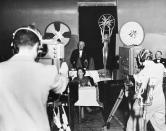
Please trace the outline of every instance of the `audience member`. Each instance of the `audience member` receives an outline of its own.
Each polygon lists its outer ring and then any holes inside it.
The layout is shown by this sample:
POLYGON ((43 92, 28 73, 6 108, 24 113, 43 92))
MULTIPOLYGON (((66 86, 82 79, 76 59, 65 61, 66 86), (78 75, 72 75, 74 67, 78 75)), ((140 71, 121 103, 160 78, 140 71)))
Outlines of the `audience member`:
MULTIPOLYGON (((82 88, 88 86, 94 86, 94 83, 93 78, 92 78, 89 76, 85 76, 86 71, 82 68, 78 68, 77 71, 77 78, 76 76, 73 80, 73 82, 78 84, 78 88, 82 88)), ((88 107, 85 108, 88 112, 92 112, 92 108, 88 107)), ((82 107, 81 117, 84 118, 84 111, 82 107)))
POLYGON ((80 87, 89 86, 94 86, 94 83, 93 78, 92 78, 89 76, 85 76, 86 71, 84 71, 86 70, 82 68, 78 68, 77 71, 77 77, 74 78, 73 81, 74 82, 78 83, 80 87))
POLYGON ((162 58, 162 51, 157 51, 155 54, 155 59, 153 61, 156 63, 161 63, 165 66, 163 67, 166 67, 166 59, 162 58))
MULTIPOLYGON (((78 100, 78 92, 79 88, 82 88, 88 86, 94 86, 95 84, 93 80, 94 79, 89 76, 85 76, 86 71, 85 70, 84 68, 79 67, 77 70, 77 77, 75 77, 69 84, 70 90, 70 94, 71 110, 72 110, 71 112, 73 111, 74 107, 73 107, 75 102, 78 100)), ((92 112, 93 111, 92 108, 88 107, 84 108, 89 112, 92 112)), ((82 107, 82 110, 81 117, 84 118, 84 111, 82 107)), ((74 114, 71 114, 73 119, 74 115, 73 117, 74 114)))
POLYGON ((38 30, 31 26, 27 27, 22 27, 16 30, 13 35, 13 43, 18 49, 18 53, 13 56, 12 58, 5 62, 0 63, 0 84, 1 82, 0 91, 0 103, 1 107, 0 112, 0 131, 50 131, 50 129, 46 110, 46 106, 49 90, 52 89, 57 93, 61 93, 65 90, 68 83, 68 67, 66 63, 62 63, 59 74, 56 67, 51 65, 43 65, 40 63, 35 63, 35 59, 37 55, 38 46, 42 40, 42 38, 38 30))
POLYGON ((94 79, 89 76, 85 76, 86 71, 82 68, 80 66, 77 70, 77 77, 76 77, 72 80, 71 81, 70 83, 69 81, 70 93, 71 99, 70 97, 71 103, 75 104, 74 103, 78 100, 78 88, 80 87, 89 86, 93 86, 95 85, 93 80, 94 79))

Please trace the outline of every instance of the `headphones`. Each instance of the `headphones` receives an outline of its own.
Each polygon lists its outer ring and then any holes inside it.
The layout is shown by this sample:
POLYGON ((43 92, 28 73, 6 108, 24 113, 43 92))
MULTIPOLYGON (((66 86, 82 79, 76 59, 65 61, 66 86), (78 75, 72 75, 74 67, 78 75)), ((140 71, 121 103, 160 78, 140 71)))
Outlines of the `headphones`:
POLYGON ((14 40, 17 33, 22 30, 25 30, 33 32, 39 39, 41 42, 42 40, 42 36, 38 29, 31 25, 30 25, 26 27, 24 27, 18 28, 18 29, 14 31, 13 36, 13 40, 14 40))
POLYGON ((138 56, 140 60, 140 62, 143 62, 148 59, 152 59, 153 57, 153 55, 151 51, 147 49, 142 49, 138 55, 138 56))
MULTIPOLYGON (((34 25, 28 25, 30 26, 22 27, 21 27, 14 31, 13 36, 13 41, 14 41, 16 36, 18 32, 24 30, 29 31, 35 34, 38 38, 39 39, 38 52, 42 52, 40 50, 41 46, 40 48, 42 40, 42 36, 38 29, 33 26, 34 25)), ((14 54, 18 53, 19 49, 18 49, 17 45, 15 45, 12 41, 11 45, 12 51, 13 49, 13 54, 14 54)))
POLYGON ((138 67, 139 68, 143 68, 144 67, 143 62, 145 62, 145 60, 149 60, 147 59, 152 60, 153 56, 152 52, 150 50, 146 49, 142 49, 138 54, 136 58, 137 63, 138 67))

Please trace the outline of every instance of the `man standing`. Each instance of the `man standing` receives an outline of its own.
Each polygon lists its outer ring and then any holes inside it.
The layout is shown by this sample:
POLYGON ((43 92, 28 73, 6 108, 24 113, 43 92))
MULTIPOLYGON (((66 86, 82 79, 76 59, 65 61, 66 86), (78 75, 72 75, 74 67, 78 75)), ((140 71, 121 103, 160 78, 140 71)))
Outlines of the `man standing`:
POLYGON ((76 49, 72 52, 70 60, 71 63, 73 68, 76 69, 80 67, 85 68, 89 67, 88 66, 88 60, 87 53, 85 49, 85 42, 81 41, 78 43, 78 49, 76 49))
POLYGON ((1 107, 0 112, 0 131, 50 131, 50 129, 46 109, 46 105, 48 94, 50 89, 53 89, 57 93, 62 93, 66 88, 68 81, 68 67, 66 63, 62 63, 59 74, 56 67, 51 65, 43 65, 34 61, 37 55, 38 46, 42 40, 42 38, 38 30, 31 26, 27 27, 22 27, 16 30, 13 35, 13 43, 18 49, 18 53, 13 56, 12 58, 5 62, 0 63, 0 103, 1 107))
POLYGON ((144 49, 139 52, 137 59, 138 57, 138 59, 139 64, 144 66, 143 68, 138 74, 134 75, 135 82, 139 84, 139 88, 134 89, 136 90, 135 98, 136 97, 135 103, 133 105, 131 112, 131 114, 127 123, 127 126, 126 131, 144 131, 144 127, 147 123, 149 121, 150 121, 155 131, 166 131, 165 118, 165 99, 162 86, 163 82, 164 66, 161 64, 155 64, 152 60, 152 55, 151 51, 144 49), (143 98, 142 94, 146 92, 147 89, 146 97, 147 97, 145 101, 141 98, 143 98), (143 118, 144 119, 144 123, 143 120, 143 118), (145 123, 145 119, 146 123, 145 123))

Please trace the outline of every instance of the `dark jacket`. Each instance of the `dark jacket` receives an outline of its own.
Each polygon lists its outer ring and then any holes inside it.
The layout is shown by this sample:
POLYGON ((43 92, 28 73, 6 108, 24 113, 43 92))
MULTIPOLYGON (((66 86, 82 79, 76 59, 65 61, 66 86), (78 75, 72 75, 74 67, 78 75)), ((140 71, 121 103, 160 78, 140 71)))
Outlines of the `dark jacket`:
POLYGON ((87 68, 88 66, 88 59, 86 50, 83 50, 82 55, 81 59, 80 57, 79 59, 79 51, 80 50, 76 49, 72 52, 70 59, 70 62, 73 68, 77 69, 78 67, 87 68))
POLYGON ((156 63, 161 63, 165 66, 163 67, 166 67, 166 59, 162 58, 161 59, 157 61, 157 59, 152 60, 156 63))

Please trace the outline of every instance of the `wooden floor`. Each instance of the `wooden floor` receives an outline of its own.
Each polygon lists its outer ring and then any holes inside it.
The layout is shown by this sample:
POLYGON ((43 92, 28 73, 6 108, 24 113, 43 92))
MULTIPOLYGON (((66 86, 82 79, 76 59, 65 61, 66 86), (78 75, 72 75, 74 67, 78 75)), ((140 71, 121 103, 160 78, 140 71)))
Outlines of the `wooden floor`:
POLYGON ((78 112, 77 114, 75 111, 75 115, 74 126, 72 129, 72 131, 124 131, 124 122, 121 114, 118 110, 115 114, 115 116, 110 122, 110 128, 108 129, 106 128, 104 120, 102 113, 102 111, 100 110, 96 111, 95 111, 91 113, 89 113, 85 111, 85 118, 80 120, 79 122, 78 112))

